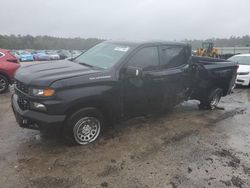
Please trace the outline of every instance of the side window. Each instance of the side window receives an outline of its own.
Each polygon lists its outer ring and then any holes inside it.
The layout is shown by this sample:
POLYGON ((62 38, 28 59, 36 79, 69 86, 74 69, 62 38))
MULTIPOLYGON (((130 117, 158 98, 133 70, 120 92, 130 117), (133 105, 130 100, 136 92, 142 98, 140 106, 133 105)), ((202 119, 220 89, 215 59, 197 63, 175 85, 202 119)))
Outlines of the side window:
POLYGON ((144 69, 146 69, 158 66, 159 64, 159 60, 158 51, 157 47, 145 47, 140 50, 135 54, 132 57, 129 61, 128 64, 128 66, 138 67, 144 69))
POLYGON ((3 55, 0 51, 0 57, 4 56, 3 55))
POLYGON ((178 67, 187 63, 187 56, 186 47, 180 46, 164 46, 161 48, 162 54, 162 58, 163 56, 162 62, 162 66, 166 68, 171 68, 178 67))

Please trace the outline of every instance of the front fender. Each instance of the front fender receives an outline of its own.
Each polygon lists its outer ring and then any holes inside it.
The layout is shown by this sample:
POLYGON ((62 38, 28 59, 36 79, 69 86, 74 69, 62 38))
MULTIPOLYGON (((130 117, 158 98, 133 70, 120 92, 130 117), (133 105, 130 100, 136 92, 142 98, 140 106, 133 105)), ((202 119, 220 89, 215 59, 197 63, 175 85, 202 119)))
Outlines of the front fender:
POLYGON ((64 103, 63 107, 61 110, 60 108, 61 114, 66 114, 70 113, 75 110, 85 107, 98 107, 103 108, 100 110, 108 111, 108 113, 116 112, 118 115, 121 109, 121 98, 119 86, 111 84, 109 85, 91 85, 83 87, 77 87, 60 90, 56 93, 56 98, 64 103))

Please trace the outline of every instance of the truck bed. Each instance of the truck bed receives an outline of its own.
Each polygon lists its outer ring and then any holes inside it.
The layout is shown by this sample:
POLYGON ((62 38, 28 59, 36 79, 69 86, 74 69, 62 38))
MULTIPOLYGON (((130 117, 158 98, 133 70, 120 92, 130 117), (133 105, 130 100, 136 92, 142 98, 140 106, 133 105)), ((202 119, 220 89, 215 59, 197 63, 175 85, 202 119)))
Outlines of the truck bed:
POLYGON ((215 87, 218 87, 223 89, 223 96, 225 96, 231 92, 233 87, 234 86, 237 73, 238 65, 234 63, 227 60, 219 59, 204 57, 192 56, 192 63, 195 68, 194 73, 194 79, 193 86, 195 89, 196 93, 194 98, 200 98, 202 94, 203 96, 209 90, 210 90, 215 87))

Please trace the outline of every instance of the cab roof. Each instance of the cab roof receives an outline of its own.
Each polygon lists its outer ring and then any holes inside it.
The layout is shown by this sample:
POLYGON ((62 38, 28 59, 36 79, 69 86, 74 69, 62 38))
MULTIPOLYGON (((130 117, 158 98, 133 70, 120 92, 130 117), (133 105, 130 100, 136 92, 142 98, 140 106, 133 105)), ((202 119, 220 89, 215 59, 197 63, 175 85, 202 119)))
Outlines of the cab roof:
POLYGON ((137 47, 143 45, 173 45, 184 46, 188 46, 188 44, 186 43, 179 42, 175 42, 159 41, 115 41, 109 40, 111 41, 106 41, 104 42, 116 44, 129 46, 133 47, 137 47))

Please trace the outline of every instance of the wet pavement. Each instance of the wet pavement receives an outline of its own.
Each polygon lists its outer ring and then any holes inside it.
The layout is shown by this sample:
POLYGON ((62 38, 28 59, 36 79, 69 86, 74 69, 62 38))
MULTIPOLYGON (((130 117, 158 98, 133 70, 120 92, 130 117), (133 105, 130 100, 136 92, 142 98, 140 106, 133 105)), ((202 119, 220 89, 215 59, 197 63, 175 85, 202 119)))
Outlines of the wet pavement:
POLYGON ((10 93, 0 95, 0 187, 35 187, 39 188, 52 187, 78 187, 88 188, 97 187, 131 188, 162 187, 240 187, 250 187, 250 90, 245 88, 237 89, 233 94, 224 98, 220 103, 220 108, 213 111, 199 111, 197 107, 198 101, 186 102, 176 107, 173 112, 145 118, 141 117, 117 125, 108 131, 96 142, 87 146, 70 146, 66 145, 58 132, 42 133, 35 131, 19 128, 16 123, 10 105, 10 93))

